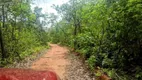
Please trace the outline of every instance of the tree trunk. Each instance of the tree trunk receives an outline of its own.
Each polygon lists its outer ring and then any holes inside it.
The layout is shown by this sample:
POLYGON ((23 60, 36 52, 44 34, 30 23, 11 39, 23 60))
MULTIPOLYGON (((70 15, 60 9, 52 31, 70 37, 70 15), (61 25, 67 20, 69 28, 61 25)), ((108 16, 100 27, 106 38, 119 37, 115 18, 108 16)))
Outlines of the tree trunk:
POLYGON ((4 29, 5 25, 5 21, 4 10, 4 5, 2 5, 2 17, 3 15, 2 21, 3 23, 1 27, 0 25, 0 42, 1 46, 0 44, 1 47, 2 59, 3 62, 6 57, 6 53, 5 52, 3 40, 2 31, 2 26, 4 29))
POLYGON ((77 45, 77 40, 76 42, 77 38, 76 40, 77 30, 77 25, 75 23, 74 28, 74 48, 76 51, 77 45))
POLYGON ((0 42, 1 46, 0 44, 1 48, 2 58, 2 62, 6 56, 4 48, 3 40, 2 33, 2 29, 0 25, 0 42))

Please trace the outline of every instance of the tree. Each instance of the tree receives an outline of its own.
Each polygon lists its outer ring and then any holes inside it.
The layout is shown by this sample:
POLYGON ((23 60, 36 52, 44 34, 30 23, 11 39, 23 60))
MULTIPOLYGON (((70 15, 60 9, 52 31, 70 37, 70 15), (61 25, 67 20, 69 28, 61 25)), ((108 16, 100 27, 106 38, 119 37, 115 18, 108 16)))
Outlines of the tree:
POLYGON ((142 65, 140 61, 142 60, 141 49, 142 38, 141 35, 142 26, 141 17, 142 19, 141 1, 139 0, 86 0, 70 0, 70 1, 60 6, 54 6, 54 7, 60 15, 62 19, 57 22, 54 22, 54 27, 51 27, 49 32, 52 37, 53 42, 54 41, 58 41, 55 43, 60 43, 68 45, 76 49, 75 50, 75 51, 80 53, 80 54, 88 63, 91 69, 94 69, 95 66, 99 66, 111 71, 117 72, 118 75, 111 75, 116 79, 121 80, 121 79, 125 80, 126 79, 131 80, 129 79, 137 80, 142 79, 141 73, 142 69, 140 68, 142 65), (64 37, 66 37, 67 41, 67 42, 64 41, 64 37), (63 22, 67 23, 66 26, 63 22), (66 31, 65 34, 62 30, 66 31), (122 78, 118 77, 119 74, 122 78), (58 32, 55 30, 58 29, 58 32), (60 38, 56 37, 60 36, 60 38), (55 35, 57 36, 52 36, 55 35))
POLYGON ((1 47, 0 54, 1 52, 0 62, 2 62, 2 64, 0 64, 0 66, 3 66, 9 63, 11 63, 15 61, 19 61, 30 55, 36 51, 36 49, 39 49, 39 47, 44 46, 45 46, 47 42, 47 37, 45 40, 44 37, 46 37, 46 32, 43 28, 46 24, 46 22, 47 14, 45 14, 41 13, 41 7, 39 11, 40 12, 38 15, 38 11, 36 12, 32 12, 31 7, 30 8, 31 1, 25 0, 6 0, 2 0, 0 4, 1 8, 0 15, 3 17, 0 17, 0 41, 1 47), (42 22, 40 18, 44 18, 42 20, 42 22))

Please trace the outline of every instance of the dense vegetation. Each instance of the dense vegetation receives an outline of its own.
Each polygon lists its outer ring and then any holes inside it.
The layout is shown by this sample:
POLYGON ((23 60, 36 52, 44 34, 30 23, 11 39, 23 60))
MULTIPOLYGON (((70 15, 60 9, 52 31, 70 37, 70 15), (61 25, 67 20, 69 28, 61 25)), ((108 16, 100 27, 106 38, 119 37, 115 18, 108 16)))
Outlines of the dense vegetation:
POLYGON ((52 23, 52 27, 48 29, 48 34, 51 41, 55 43, 59 43, 70 46, 71 47, 81 54, 81 55, 86 61, 92 70, 96 67, 98 66, 103 68, 103 70, 107 72, 114 80, 142 80, 142 1, 140 0, 70 0, 69 2, 64 4, 60 6, 56 6, 56 5, 53 6, 61 17, 58 18, 58 16, 53 14, 50 15, 50 19, 52 23))
POLYGON ((47 16, 46 14, 42 14, 41 11, 43 9, 36 7, 35 8, 33 12, 31 9, 31 5, 30 7, 31 1, 29 0, 0 0, 0 57, 0 66, 3 66, 9 63, 13 63, 15 61, 19 61, 30 55, 35 52, 37 52, 42 49, 43 49, 43 46, 47 46, 46 37, 46 33, 43 27, 45 23, 45 18, 46 20, 47 16))
POLYGON ((70 0, 66 3, 60 6, 53 5, 53 8, 57 11, 59 15, 52 14, 48 15, 42 13, 42 8, 35 7, 34 11, 31 10, 31 5, 32 0, 0 0, 0 66, 3 66, 9 63, 13 63, 15 61, 19 61, 32 54, 33 53, 38 51, 44 47, 42 46, 47 46, 47 41, 50 41, 54 43, 58 43, 66 45, 73 48, 77 52, 84 58, 91 70, 93 70, 98 66, 102 68, 106 72, 115 80, 142 80, 142 0, 70 0), (51 26, 46 33, 45 26, 48 22, 51 26))

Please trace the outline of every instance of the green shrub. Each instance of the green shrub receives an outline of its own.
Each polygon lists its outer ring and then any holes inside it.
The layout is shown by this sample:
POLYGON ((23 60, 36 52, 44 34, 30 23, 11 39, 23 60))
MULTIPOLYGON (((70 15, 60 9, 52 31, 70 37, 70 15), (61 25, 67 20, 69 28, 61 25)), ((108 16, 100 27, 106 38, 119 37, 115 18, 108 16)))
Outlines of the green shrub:
POLYGON ((95 56, 90 56, 90 57, 87 61, 88 65, 92 71, 93 70, 94 70, 96 60, 95 56))

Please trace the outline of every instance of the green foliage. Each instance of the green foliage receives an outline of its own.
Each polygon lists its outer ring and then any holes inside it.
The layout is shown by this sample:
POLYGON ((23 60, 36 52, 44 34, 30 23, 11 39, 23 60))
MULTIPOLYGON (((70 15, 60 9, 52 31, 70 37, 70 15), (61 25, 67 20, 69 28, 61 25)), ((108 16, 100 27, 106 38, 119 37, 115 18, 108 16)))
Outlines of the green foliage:
POLYGON ((54 24, 50 29, 49 34, 51 37, 52 35, 52 41, 57 43, 61 43, 72 47, 84 57, 87 61, 91 69, 95 66, 99 66, 104 68, 110 74, 113 79, 118 80, 141 80, 142 76, 141 74, 142 68, 142 62, 141 64, 142 58, 142 6, 142 1, 140 0, 70 0, 69 2, 64 4, 60 6, 54 6, 55 8, 62 17, 62 19, 54 24))
POLYGON ((91 56, 87 61, 88 64, 91 70, 94 70, 96 60, 95 56, 91 56))
MULTIPOLYGON (((0 19, 0 33, 1 31, 0 40, 0 44, 4 44, 0 46, 0 66, 3 66, 9 63, 11 63, 15 61, 19 61, 30 55, 39 51, 45 47, 46 47, 47 43, 47 34, 43 26, 47 23, 44 22, 47 17, 46 14, 42 14, 41 11, 42 9, 37 7, 35 8, 35 12, 32 12, 30 5, 31 4, 30 1, 22 1, 12 0, 9 6, 9 3, 4 3, 6 4, 1 5, 0 6, 2 6, 2 9, 0 8, 1 9, 0 14, 2 16, 0 19), (42 23, 39 19, 39 18, 43 20, 42 23)), ((1 4, 1 0, 0 3, 1 4)))

